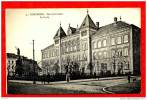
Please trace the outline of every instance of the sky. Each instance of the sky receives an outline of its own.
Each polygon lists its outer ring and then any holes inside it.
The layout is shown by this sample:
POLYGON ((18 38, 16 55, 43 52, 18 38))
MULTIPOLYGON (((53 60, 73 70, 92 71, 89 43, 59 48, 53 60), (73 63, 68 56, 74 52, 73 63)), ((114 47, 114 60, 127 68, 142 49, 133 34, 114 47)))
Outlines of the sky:
POLYGON ((6 9, 6 52, 9 53, 17 53, 16 47, 20 48, 20 54, 27 57, 30 59, 34 58, 33 57, 33 44, 32 40, 34 40, 35 46, 35 60, 40 61, 41 61, 41 50, 50 45, 54 43, 54 42, 53 38, 60 25, 60 23, 66 33, 69 25, 76 28, 78 24, 79 27, 87 14, 87 9, 88 9, 88 12, 92 19, 95 23, 98 22, 100 23, 100 27, 114 22, 114 17, 118 17, 118 21, 121 15, 121 20, 126 22, 130 24, 133 24, 139 27, 141 27, 140 18, 140 10, 139 8, 77 8, 79 9, 74 8, 68 9, 70 8, 64 9, 66 8, 60 8, 54 9, 56 8, 53 9, 6 9))

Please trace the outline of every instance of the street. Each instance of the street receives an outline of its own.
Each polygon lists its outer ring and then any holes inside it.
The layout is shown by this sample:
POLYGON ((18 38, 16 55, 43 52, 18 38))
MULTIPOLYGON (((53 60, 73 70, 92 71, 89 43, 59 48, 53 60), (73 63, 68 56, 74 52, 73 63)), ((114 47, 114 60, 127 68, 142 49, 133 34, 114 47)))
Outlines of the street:
MULTIPOLYGON (((77 93, 108 93, 102 89, 106 87, 111 87, 115 86, 115 89, 118 85, 120 87, 121 84, 128 84, 128 79, 127 81, 126 77, 120 77, 122 78, 106 79, 99 79, 101 80, 93 79, 76 80, 71 80, 68 84, 66 81, 56 82, 46 83, 45 85, 38 82, 34 86, 31 81, 23 82, 22 81, 10 80, 8 83, 8 94, 55 94, 53 93, 60 94, 65 94, 70 93, 68 94, 77 93)), ((131 88, 129 87, 128 86, 128 91, 125 91, 125 93, 130 93, 129 89, 131 88)), ((112 90, 114 89, 110 89, 108 90, 112 90)), ((130 83, 129 86, 131 86, 130 83)), ((119 93, 121 92, 120 90, 119 93)), ((139 81, 139 78, 138 79, 139 81)))

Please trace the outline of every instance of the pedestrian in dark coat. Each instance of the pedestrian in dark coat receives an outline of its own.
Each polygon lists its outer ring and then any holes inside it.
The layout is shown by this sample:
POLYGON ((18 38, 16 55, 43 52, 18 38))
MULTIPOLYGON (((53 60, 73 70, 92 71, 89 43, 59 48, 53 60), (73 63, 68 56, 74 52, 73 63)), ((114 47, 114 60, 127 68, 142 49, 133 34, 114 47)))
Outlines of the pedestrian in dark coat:
POLYGON ((130 83, 131 77, 129 73, 128 78, 128 83, 130 83))
POLYGON ((50 74, 48 72, 47 79, 48 85, 50 81, 50 74))

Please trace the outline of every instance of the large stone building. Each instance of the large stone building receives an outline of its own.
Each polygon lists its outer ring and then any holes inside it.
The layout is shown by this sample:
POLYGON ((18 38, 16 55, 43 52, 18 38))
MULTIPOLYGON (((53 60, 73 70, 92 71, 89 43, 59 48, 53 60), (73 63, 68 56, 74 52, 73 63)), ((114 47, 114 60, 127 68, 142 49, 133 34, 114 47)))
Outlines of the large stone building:
POLYGON ((129 24, 125 22, 120 20, 118 21, 117 17, 114 17, 114 22, 104 26, 99 27, 99 22, 94 23, 89 14, 87 12, 87 14, 82 23, 80 27, 74 28, 69 25, 67 32, 66 34, 61 25, 60 26, 55 35, 53 39, 54 39, 54 44, 51 45, 42 50, 41 49, 42 55, 42 67, 45 74, 50 73, 65 73, 70 70, 72 72, 77 72, 92 73, 96 72, 98 74, 103 73, 103 74, 108 72, 112 74, 112 73, 123 74, 130 72, 133 74, 139 74, 140 72, 140 28, 132 24, 129 24))

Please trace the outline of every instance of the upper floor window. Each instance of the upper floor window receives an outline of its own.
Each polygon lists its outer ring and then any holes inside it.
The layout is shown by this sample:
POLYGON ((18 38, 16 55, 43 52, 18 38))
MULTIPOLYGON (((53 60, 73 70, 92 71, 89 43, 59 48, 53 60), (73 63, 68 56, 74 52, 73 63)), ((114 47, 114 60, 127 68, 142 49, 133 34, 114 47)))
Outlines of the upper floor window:
POLYGON ((128 48, 124 48, 124 56, 128 56, 129 54, 128 48))
POLYGON ((106 40, 103 40, 103 46, 106 47, 106 40))
POLYGON ((115 38, 111 38, 111 45, 115 45, 115 38))
POLYGON ((81 31, 81 36, 86 36, 87 35, 87 31, 85 30, 86 31, 81 31))
POLYGON ((128 41, 128 35, 124 35, 124 43, 127 43, 128 41))
POLYGON ((58 44, 59 42, 59 40, 55 40, 55 44, 58 44))
POLYGON ((102 47, 101 46, 101 41, 98 41, 98 48, 102 47))
POLYGON ((93 47, 94 49, 97 48, 96 42, 93 42, 93 47))
POLYGON ((119 37, 117 37, 117 44, 121 44, 122 43, 122 39, 119 35, 119 37))

